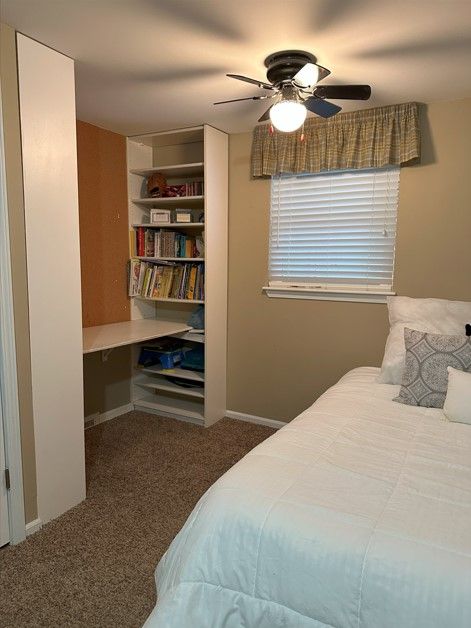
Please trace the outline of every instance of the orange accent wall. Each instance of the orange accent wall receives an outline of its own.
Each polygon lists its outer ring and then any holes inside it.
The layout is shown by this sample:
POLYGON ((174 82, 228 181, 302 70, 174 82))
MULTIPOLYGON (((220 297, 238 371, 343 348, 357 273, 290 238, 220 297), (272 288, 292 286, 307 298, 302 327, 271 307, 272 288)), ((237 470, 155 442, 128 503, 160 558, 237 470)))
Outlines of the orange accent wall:
POLYGON ((127 184, 126 141, 125 137, 81 121, 77 121, 78 178, 82 293, 82 312, 83 326, 86 327, 130 320, 130 304, 127 295, 126 264, 129 257, 129 238, 127 208, 127 184))

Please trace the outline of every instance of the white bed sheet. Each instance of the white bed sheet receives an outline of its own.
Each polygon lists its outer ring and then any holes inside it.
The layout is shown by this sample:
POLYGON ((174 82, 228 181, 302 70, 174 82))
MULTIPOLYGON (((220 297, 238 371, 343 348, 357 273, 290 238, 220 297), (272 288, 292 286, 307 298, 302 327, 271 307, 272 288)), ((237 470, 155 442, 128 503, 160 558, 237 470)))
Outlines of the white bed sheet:
POLYGON ((159 564, 156 573, 158 603, 145 625, 149 628, 309 628, 329 626, 337 628, 469 628, 471 624, 471 426, 447 422, 441 410, 409 407, 391 401, 399 387, 375 382, 380 369, 362 368, 350 372, 301 415, 252 451, 221 478, 204 495, 159 564))

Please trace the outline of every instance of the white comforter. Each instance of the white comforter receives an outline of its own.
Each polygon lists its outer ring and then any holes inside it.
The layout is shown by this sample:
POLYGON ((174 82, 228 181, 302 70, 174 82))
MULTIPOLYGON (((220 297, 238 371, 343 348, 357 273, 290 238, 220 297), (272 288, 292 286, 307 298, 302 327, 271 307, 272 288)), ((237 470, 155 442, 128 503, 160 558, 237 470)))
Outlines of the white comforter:
POLYGON ((350 372, 304 413, 255 449, 229 471, 204 495, 156 569, 158 603, 145 626, 161 628, 315 628, 326 626, 341 628, 471 628, 471 426, 447 422, 441 410, 414 408, 391 402, 399 387, 375 383, 379 369, 363 368, 350 372))

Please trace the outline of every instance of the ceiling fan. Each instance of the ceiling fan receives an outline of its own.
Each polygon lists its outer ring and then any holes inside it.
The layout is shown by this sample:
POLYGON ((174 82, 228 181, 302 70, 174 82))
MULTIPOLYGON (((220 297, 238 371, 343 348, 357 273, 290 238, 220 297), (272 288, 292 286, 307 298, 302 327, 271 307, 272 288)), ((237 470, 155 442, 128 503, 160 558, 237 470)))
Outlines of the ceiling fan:
POLYGON ((277 99, 257 121, 261 122, 270 119, 274 127, 281 131, 288 132, 296 130, 303 124, 308 110, 324 118, 328 118, 341 111, 341 107, 324 99, 329 98, 335 99, 368 100, 371 94, 371 87, 367 85, 318 85, 319 82, 329 75, 330 71, 317 63, 317 58, 309 52, 293 50, 287 50, 271 54, 264 61, 268 82, 263 81, 236 74, 226 74, 229 77, 256 85, 260 88, 274 92, 268 95, 262 95, 216 102, 215 105, 247 100, 277 99))

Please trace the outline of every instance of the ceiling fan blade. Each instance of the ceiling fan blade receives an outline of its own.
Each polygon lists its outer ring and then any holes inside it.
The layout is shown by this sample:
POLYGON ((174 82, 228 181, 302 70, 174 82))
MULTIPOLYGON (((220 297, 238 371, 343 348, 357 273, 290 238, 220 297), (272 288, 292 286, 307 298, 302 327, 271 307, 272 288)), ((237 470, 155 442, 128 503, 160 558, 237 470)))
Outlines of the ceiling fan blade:
POLYGON ((311 96, 304 101, 305 107, 310 111, 324 118, 328 118, 336 114, 341 111, 341 107, 339 106, 324 100, 316 96, 311 96))
POLYGON ((322 80, 332 73, 330 71, 330 70, 322 66, 318 65, 319 73, 318 82, 322 80))
POLYGON ((261 100, 271 98, 271 96, 252 96, 254 97, 249 97, 234 99, 222 101, 219 101, 212 104, 216 105, 223 104, 242 101, 253 100, 261 100))
POLYGON ((268 120, 270 116, 270 111, 273 105, 271 105, 258 120, 258 122, 262 122, 268 120))
POLYGON ((314 95, 320 98, 344 99, 363 100, 369 100, 371 93, 371 87, 368 85, 323 85, 321 86, 317 86, 314 92, 314 95))
POLYGON ((234 79, 254 84, 264 89, 268 89, 272 90, 275 89, 274 86, 268 83, 240 75, 236 74, 226 74, 227 77, 234 78, 234 79))

